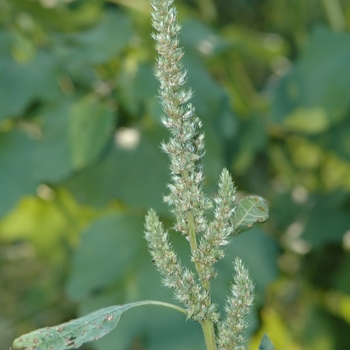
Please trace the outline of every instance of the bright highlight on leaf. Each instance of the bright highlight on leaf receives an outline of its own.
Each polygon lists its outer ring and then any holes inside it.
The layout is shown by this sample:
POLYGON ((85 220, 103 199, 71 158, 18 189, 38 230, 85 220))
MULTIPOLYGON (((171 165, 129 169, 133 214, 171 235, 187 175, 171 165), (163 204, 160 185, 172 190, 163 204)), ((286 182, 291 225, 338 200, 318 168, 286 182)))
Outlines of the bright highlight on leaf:
POLYGON ((251 228, 253 224, 259 222, 263 222, 267 220, 269 215, 266 201, 262 198, 258 196, 247 196, 239 202, 234 214, 233 223, 235 225, 235 229, 234 234, 237 235, 251 228))
POLYGON ((122 313, 131 308, 143 305, 159 305, 176 309, 181 312, 185 312, 180 308, 171 304, 149 300, 120 305, 107 307, 91 313, 87 315, 53 327, 45 327, 24 335, 14 340, 13 345, 13 350, 56 350, 75 349, 79 347, 84 343, 96 340, 104 336, 113 330, 117 325, 120 319, 122 313))

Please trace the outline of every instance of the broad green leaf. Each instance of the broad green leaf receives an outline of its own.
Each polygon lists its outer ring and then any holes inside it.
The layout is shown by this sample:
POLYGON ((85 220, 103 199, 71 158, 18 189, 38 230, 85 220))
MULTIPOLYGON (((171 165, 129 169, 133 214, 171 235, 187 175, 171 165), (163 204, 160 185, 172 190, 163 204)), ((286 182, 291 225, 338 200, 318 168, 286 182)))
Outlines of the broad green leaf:
POLYGON ((320 142, 323 142, 327 148, 335 152, 339 156, 345 159, 349 162, 350 160, 350 118, 348 118, 336 127, 331 129, 329 133, 329 136, 325 142, 324 138, 324 134, 320 135, 320 142))
POLYGON ((70 108, 70 114, 68 142, 71 149, 71 156, 72 162, 75 168, 80 169, 85 166, 99 155, 101 151, 106 145, 110 138, 114 130, 114 113, 94 95, 89 95, 81 99, 70 108))
POLYGON ((295 131, 309 133, 320 133, 337 124, 346 117, 350 101, 350 72, 348 68, 348 63, 350 59, 350 35, 346 33, 338 33, 332 32, 325 28, 316 28, 312 34, 307 47, 289 74, 282 79, 276 91, 271 112, 272 118, 275 122, 280 123, 295 131))
POLYGON ((257 116, 250 118, 246 121, 240 121, 239 126, 239 130, 238 134, 240 136, 235 138, 236 146, 231 148, 235 149, 234 157, 234 173, 238 175, 240 174, 244 174, 247 170, 252 164, 256 158, 257 153, 262 151, 266 145, 267 141, 267 137, 266 124, 262 118, 257 116))
MULTIPOLYGON (((341 261, 342 263, 337 270, 338 271, 333 272, 334 270, 330 273, 329 274, 332 280, 332 286, 336 288, 336 290, 340 291, 347 294, 348 295, 350 295, 350 278, 349 280, 350 272, 350 254, 348 253, 344 258, 343 256, 341 261)), ((350 319, 349 315, 348 317, 348 321, 350 319)))
POLYGON ((140 250, 145 243, 143 238, 144 222, 143 216, 139 215, 112 214, 97 220, 83 233, 81 243, 73 258, 73 263, 72 270, 67 287, 67 291, 70 297, 74 300, 78 300, 91 294, 96 290, 100 290, 119 281, 130 272, 130 269, 139 257, 140 250))
POLYGON ((274 224, 277 229, 281 231, 285 231, 292 224, 293 224, 300 213, 307 209, 305 203, 296 203, 292 196, 291 192, 287 192, 275 196, 275 197, 270 199, 269 204, 269 218, 274 224))
POLYGON ((120 11, 109 11, 102 17, 102 21, 94 27, 88 30, 79 33, 69 34, 56 38, 56 54, 65 59, 67 63, 79 68, 79 65, 94 64, 105 62, 120 53, 130 41, 132 34, 131 24, 129 19, 125 14, 120 11), (113 32, 113 38, 110 37, 113 32))
POLYGON ((302 238, 312 244, 313 247, 318 247, 325 244, 336 243, 341 243, 346 232, 350 227, 350 218, 348 206, 348 196, 346 192, 334 192, 328 195, 315 195, 310 198, 311 209, 308 213, 304 231, 303 230, 302 238))
POLYGON ((169 179, 167 157, 159 151, 159 145, 164 136, 164 132, 141 132, 136 129, 126 129, 117 132, 117 142, 111 146, 104 158, 92 166, 88 167, 67 181, 68 188, 78 200, 89 205, 102 206, 110 201, 116 199, 129 205, 135 208, 146 208, 152 207, 159 212, 168 213, 162 200, 164 192, 166 194, 166 184, 169 179), (127 144, 124 142, 127 137, 131 143, 127 144))
POLYGON ((259 350, 275 350, 275 348, 274 346, 267 335, 265 333, 264 335, 259 346, 259 350))
POLYGON ((350 224, 350 220, 348 204, 348 197, 346 192, 336 191, 327 195, 315 194, 311 196, 309 201, 308 206, 304 207, 305 227, 303 231, 302 238, 312 244, 313 247, 318 247, 327 244, 339 244, 342 242, 344 234, 349 230, 350 224))
POLYGON ((268 209, 266 201, 262 198, 257 196, 247 196, 239 202, 238 206, 236 207, 233 219, 233 223, 235 226, 235 236, 251 228, 255 222, 265 222, 268 218, 268 209))
POLYGON ((112 331, 117 325, 123 312, 131 308, 143 305, 155 304, 151 301, 141 301, 122 305, 112 306, 104 308, 77 319, 52 327, 46 327, 21 336, 13 341, 13 350, 56 350, 75 349, 87 342, 95 341, 112 331))
POLYGON ((33 59, 24 63, 18 63, 9 55, 0 55, 0 121, 10 117, 19 116, 30 103, 34 101, 52 99, 58 96, 58 71, 56 59, 46 52, 39 51, 33 59))
POLYGON ((41 119, 42 127, 42 136, 37 142, 36 152, 33 151, 35 175, 39 181, 52 182, 57 182, 66 177, 75 170, 79 170, 96 159, 107 145, 111 138, 115 119, 115 113, 108 108, 104 102, 99 100, 93 95, 88 95, 83 97, 77 96, 64 99, 58 103, 45 109, 39 114, 41 119))
POLYGON ((219 35, 211 28, 204 23, 198 20, 194 19, 188 19, 182 27, 181 36, 181 42, 185 47, 189 47, 186 50, 186 55, 189 50, 195 48, 202 54, 206 56, 212 56, 221 52, 229 47, 229 43, 225 41, 223 37, 219 35))
POLYGON ((117 78, 117 93, 118 99, 125 110, 136 118, 138 119, 144 112, 145 108, 151 110, 155 103, 159 106, 159 101, 153 98, 157 95, 158 85, 154 73, 153 65, 149 64, 140 64, 138 67, 130 66, 123 67, 120 72, 117 78))
POLYGON ((20 198, 23 196, 35 193, 38 182, 33 175, 34 169, 32 162, 32 156, 35 151, 35 142, 22 130, 16 128, 4 133, 0 133, 0 200, 0 217, 13 208, 20 198))

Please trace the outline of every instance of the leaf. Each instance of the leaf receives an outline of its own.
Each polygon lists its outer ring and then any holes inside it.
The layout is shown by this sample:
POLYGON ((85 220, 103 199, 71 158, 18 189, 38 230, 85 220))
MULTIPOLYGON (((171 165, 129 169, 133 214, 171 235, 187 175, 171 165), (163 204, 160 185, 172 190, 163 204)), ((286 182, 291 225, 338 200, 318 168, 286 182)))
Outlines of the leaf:
POLYGON ((137 118, 144 113, 144 109, 147 108, 151 109, 155 104, 159 105, 158 101, 153 98, 157 95, 158 85, 154 75, 153 66, 149 63, 142 63, 137 68, 133 67, 131 69, 127 67, 120 70, 117 79, 118 84, 117 85, 119 88, 117 94, 119 101, 126 110, 130 114, 137 118))
POLYGON ((314 247, 318 247, 327 244, 341 244, 344 235, 350 226, 350 218, 348 204, 348 196, 346 192, 335 192, 325 195, 315 194, 310 199, 311 209, 308 213, 304 231, 303 230, 302 238, 308 242, 314 247))
POLYGON ((259 350, 275 350, 275 348, 274 346, 267 335, 266 336, 266 332, 263 337, 259 346, 259 350))
POLYGON ((257 117, 253 117, 245 121, 240 121, 239 126, 239 137, 237 137, 237 143, 235 147, 232 147, 236 150, 234 156, 234 173, 238 175, 247 172, 248 168, 252 166, 256 158, 257 153, 262 151, 266 146, 267 140, 267 136, 266 125, 262 118, 257 117))
POLYGON ((38 181, 34 178, 33 173, 34 172, 32 159, 35 143, 27 134, 18 128, 16 128, 4 133, 0 133, 0 185, 0 216, 2 216, 12 209, 22 196, 32 194, 34 194, 38 185, 38 181))
POLYGON ((346 33, 335 33, 323 28, 316 28, 312 34, 308 46, 289 74, 282 78, 275 94, 271 112, 272 120, 285 125, 290 130, 312 134, 317 134, 323 132, 346 118, 350 100, 350 72, 347 67, 350 57, 350 35, 346 33))
POLYGON ((140 250, 144 243, 142 233, 144 228, 143 217, 139 215, 116 214, 112 214, 95 221, 86 231, 82 236, 80 247, 74 254, 72 270, 67 287, 67 291, 70 297, 74 300, 78 300, 92 294, 93 291, 98 290, 119 281, 130 271, 130 267, 134 265, 135 260, 139 258, 140 250))
POLYGON ((320 142, 323 142, 324 147, 326 147, 337 154, 338 156, 343 158, 348 161, 350 161, 350 118, 348 118, 340 124, 330 130, 328 134, 328 140, 324 141, 324 134, 320 135, 320 142))
POLYGON ((254 223, 258 222, 262 223, 268 219, 268 209, 266 201, 262 198, 257 196, 249 196, 241 200, 236 208, 234 215, 233 222, 235 226, 235 236, 251 228, 254 223))
POLYGON ((56 182, 60 181, 76 170, 80 170, 97 159, 111 140, 115 118, 114 114, 103 101, 98 100, 94 95, 90 94, 82 97, 78 95, 63 99, 55 104, 43 109, 40 114, 41 122, 43 124, 42 131, 42 136, 37 142, 37 146, 35 152, 33 152, 34 164, 33 168, 34 174, 39 181, 51 182, 56 182))
POLYGON ((106 105, 102 103, 94 95, 89 95, 76 102, 70 109, 71 118, 70 119, 68 139, 71 146, 71 154, 72 162, 76 168, 82 168, 98 156, 107 144, 113 132, 114 114, 106 105))
POLYGON ((332 271, 329 275, 331 276, 332 280, 332 287, 335 287, 337 291, 340 291, 349 295, 350 293, 350 281, 349 277, 350 273, 350 254, 348 254, 344 257, 342 257, 342 262, 338 269, 334 272, 332 271))
POLYGON ((120 11, 109 11, 102 18, 100 23, 88 30, 81 32, 59 36, 56 37, 57 43, 56 48, 56 54, 65 60, 67 64, 75 66, 76 68, 83 67, 87 64, 96 64, 104 62, 118 55, 130 42, 132 35, 132 30, 129 18, 125 14, 120 11), (112 41, 111 39, 111 33, 114 33, 112 41))
POLYGON ((42 328, 24 335, 14 340, 13 345, 13 350, 56 350, 75 349, 87 342, 94 341, 102 337, 112 331, 117 325, 120 319, 122 313, 133 307, 150 304, 154 304, 154 302, 148 301, 142 301, 121 305, 107 307, 91 313, 87 315, 53 327, 48 327, 42 328))
POLYGON ((19 63, 13 59, 10 55, 0 55, 0 103, 1 107, 0 112, 0 121, 10 117, 16 116, 24 111, 25 108, 32 102, 36 100, 46 100, 55 98, 59 92, 57 81, 58 77, 58 71, 55 58, 47 53, 40 50, 37 55, 30 61, 25 63, 19 63))
POLYGON ((216 33, 212 28, 208 26, 204 23, 195 19, 188 19, 183 25, 181 33, 181 42, 186 48, 186 53, 191 50, 195 49, 202 54, 207 56, 211 56, 216 55, 220 53, 229 47, 228 42, 221 36, 216 33))
MULTIPOLYGON (((146 132, 141 133, 136 129, 126 129, 124 134, 127 136, 131 133, 132 145, 126 145, 118 141, 110 147, 104 158, 92 166, 88 167, 67 181, 66 185, 78 201, 90 205, 99 206, 103 206, 111 200, 117 199, 135 208, 147 208, 152 207, 159 213, 167 213, 166 207, 162 200, 163 195, 166 191, 166 183, 168 180, 168 173, 167 169, 168 165, 166 155, 159 152, 159 145, 165 134, 158 131, 146 132)), ((123 137, 123 131, 118 130, 116 138, 123 137)))

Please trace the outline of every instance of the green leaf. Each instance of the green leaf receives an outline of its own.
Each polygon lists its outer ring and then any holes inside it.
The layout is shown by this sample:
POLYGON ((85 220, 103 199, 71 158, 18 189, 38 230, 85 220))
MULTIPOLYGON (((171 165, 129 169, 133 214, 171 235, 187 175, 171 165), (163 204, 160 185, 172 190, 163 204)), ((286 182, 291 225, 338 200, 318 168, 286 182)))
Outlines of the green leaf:
POLYGON ((58 95, 59 91, 57 82, 58 78, 58 71, 56 61, 54 57, 45 52, 40 51, 34 58, 28 62, 22 63, 17 62, 9 55, 0 55, 0 103, 1 107, 0 112, 0 121, 10 117, 17 116, 24 111, 29 104, 35 100, 53 99, 58 95))
POLYGON ((152 301, 140 301, 137 302, 121 305, 107 307, 91 313, 87 315, 53 327, 45 327, 24 335, 14 340, 13 345, 13 350, 56 350, 75 349, 87 342, 94 341, 104 336, 113 330, 117 325, 123 312, 131 308, 143 305, 150 305, 155 304, 172 307, 170 304, 160 303, 152 301))
POLYGON ((277 89, 271 111, 272 118, 275 122, 283 124, 293 131, 315 134, 323 132, 346 118, 350 100, 350 72, 348 68, 348 64, 350 57, 350 35, 346 33, 335 33, 325 28, 316 28, 310 38, 309 44, 296 64, 289 74, 282 79, 277 89))
POLYGON ((348 206, 348 196, 346 192, 338 192, 334 192, 328 195, 313 195, 310 199, 311 209, 308 213, 304 231, 303 230, 302 238, 312 244, 313 247, 318 247, 326 244, 335 243, 340 244, 346 231, 350 228, 350 218, 348 206))
POLYGON ((186 48, 186 53, 194 48, 203 55, 208 56, 212 56, 218 54, 229 47, 228 42, 221 36, 216 33, 212 28, 208 26, 204 23, 198 20, 194 19, 189 19, 182 25, 181 38, 181 42, 186 48))
POLYGON ((89 30, 83 32, 71 34, 66 34, 61 37, 57 37, 56 54, 65 59, 67 63, 78 67, 79 65, 94 64, 105 62, 119 54, 128 44, 132 36, 132 30, 129 18, 125 14, 120 11, 110 11, 105 14, 100 23, 89 30), (110 39, 113 32, 113 40, 110 39))
POLYGON ((337 154, 339 156, 350 162, 350 118, 348 118, 335 127, 330 130, 328 134, 328 140, 325 140, 324 134, 320 135, 320 143, 323 142, 324 147, 326 147, 337 154))
POLYGON ((350 293, 350 278, 349 280, 350 272, 350 254, 348 254, 344 257, 342 257, 342 262, 337 271, 330 273, 332 280, 332 284, 336 289, 336 290, 340 291, 349 295, 350 293))
POLYGON ((18 128, 16 128, 4 133, 0 133, 0 183, 2 184, 0 187, 0 216, 1 216, 8 212, 19 201, 22 196, 35 193, 38 183, 33 175, 34 169, 33 170, 32 154, 34 150, 35 143, 27 134, 18 128))
POLYGON ((153 69, 154 69, 153 65, 142 63, 137 68, 133 67, 131 68, 127 66, 120 70, 117 79, 117 95, 119 101, 128 113, 139 119, 144 112, 145 108, 151 111, 155 104, 159 104, 158 100, 154 99, 158 92, 158 86, 153 69))
POLYGON ((236 137, 236 144, 233 148, 236 150, 234 156, 234 173, 238 175, 240 174, 244 174, 253 163, 255 160, 258 152, 261 152, 266 146, 267 140, 267 136, 266 125, 263 119, 259 117, 254 116, 245 121, 240 121, 239 126, 239 137, 236 137))
POLYGON ((71 146, 71 157, 75 168, 81 168, 83 167, 97 157, 106 145, 112 134, 114 119, 114 113, 102 103, 93 95, 88 95, 73 105, 70 110, 71 114, 71 118, 69 128, 69 143, 71 146))
POLYGON ((235 235, 239 234, 251 228, 255 222, 265 222, 268 218, 268 209, 266 201, 262 198, 257 196, 248 196, 241 200, 236 208, 234 215, 233 222, 235 226, 235 235))
POLYGON ((77 96, 63 99, 53 106, 44 109, 40 114, 42 125, 42 137, 38 140, 36 150, 33 154, 34 160, 34 172, 39 181, 52 182, 57 182, 66 177, 75 170, 80 170, 97 158, 106 147, 111 139, 115 117, 115 113, 109 109, 105 103, 92 94, 81 97, 77 96))
POLYGON ((67 185, 69 189, 78 200, 89 205, 102 206, 109 202, 108 201, 117 199, 135 208, 147 208, 152 207, 159 213, 168 213, 162 199, 163 195, 166 191, 166 183, 168 180, 168 164, 167 157, 159 151, 159 144, 164 137, 164 133, 157 132, 141 132, 136 129, 125 129, 127 130, 117 132, 117 141, 108 151, 103 159, 92 166, 88 167, 67 181, 67 185), (124 137, 130 135, 133 144, 128 145, 123 142, 124 137))
POLYGON ((275 348, 274 346, 267 335, 265 333, 264 335, 259 346, 259 350, 275 350, 275 348))
POLYGON ((143 217, 139 215, 113 214, 95 221, 86 231, 83 235, 80 246, 74 256, 72 271, 67 287, 67 291, 70 297, 75 300, 88 296, 94 291, 105 287, 118 281, 130 272, 130 267, 134 267, 134 263, 138 258, 139 254, 144 242, 142 234, 144 229, 143 217))

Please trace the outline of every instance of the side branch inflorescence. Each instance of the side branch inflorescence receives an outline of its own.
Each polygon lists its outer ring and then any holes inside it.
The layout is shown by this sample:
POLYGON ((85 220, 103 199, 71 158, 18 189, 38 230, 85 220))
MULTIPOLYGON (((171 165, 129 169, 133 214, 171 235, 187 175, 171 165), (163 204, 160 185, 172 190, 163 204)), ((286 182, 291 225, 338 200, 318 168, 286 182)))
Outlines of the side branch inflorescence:
POLYGON ((249 276, 248 270, 243 265, 242 261, 238 258, 236 258, 234 265, 236 273, 234 277, 234 282, 231 288, 231 295, 227 300, 225 309, 226 313, 226 320, 219 325, 218 340, 219 350, 245 350, 244 343, 245 340, 244 333, 248 325, 245 319, 249 313, 254 300, 254 288, 253 283, 249 276))

